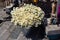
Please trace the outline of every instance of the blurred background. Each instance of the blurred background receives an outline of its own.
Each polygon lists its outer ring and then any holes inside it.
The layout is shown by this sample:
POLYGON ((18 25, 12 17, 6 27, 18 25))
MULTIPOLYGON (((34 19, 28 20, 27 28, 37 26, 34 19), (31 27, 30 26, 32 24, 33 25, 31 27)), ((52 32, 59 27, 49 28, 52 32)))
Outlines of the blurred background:
MULTIPOLYGON (((60 6, 59 5, 60 5, 60 1, 59 0, 0 0, 0 40, 60 40, 60 25, 59 24, 60 24, 60 6), (42 30, 40 31, 40 28, 38 27, 37 28, 34 28, 34 29, 32 28, 30 29, 30 31, 33 29, 32 33, 34 32, 34 34, 38 34, 38 36, 41 36, 43 33, 46 33, 44 34, 46 36, 43 39, 36 39, 34 37, 32 39, 31 38, 27 38, 25 36, 28 29, 21 28, 19 26, 18 27, 13 24, 13 23, 10 22, 12 17, 11 17, 11 13, 10 13, 13 10, 13 7, 21 7, 25 3, 29 4, 32 3, 34 5, 39 7, 41 7, 42 10, 45 12, 45 19, 44 19, 45 21, 43 22, 44 23, 44 25, 41 25, 42 28, 41 28, 42 30), (38 31, 38 33, 36 33, 38 31), (39 34, 41 32, 41 34, 39 34), (21 30, 23 30, 21 31, 21 30), (22 32, 22 31, 24 31, 22 32), (24 34, 25 33, 25 34, 24 34)), ((30 33, 30 32, 27 32, 30 33)), ((37 35, 36 36, 37 36, 37 35)))

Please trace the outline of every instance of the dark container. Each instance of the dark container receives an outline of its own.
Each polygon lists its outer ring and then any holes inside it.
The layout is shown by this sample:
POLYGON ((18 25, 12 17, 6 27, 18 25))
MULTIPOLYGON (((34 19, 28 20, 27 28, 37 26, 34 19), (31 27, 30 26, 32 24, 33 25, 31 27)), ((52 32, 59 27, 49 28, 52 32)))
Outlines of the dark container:
POLYGON ((37 26, 39 27, 35 27, 35 25, 32 26, 26 34, 26 36, 25 34, 26 38, 31 38, 32 40, 36 40, 43 39, 44 38, 46 34, 45 30, 46 26, 42 20, 42 24, 40 25, 37 26))
POLYGON ((47 35, 47 36, 49 39, 50 40, 58 40, 60 37, 60 30, 55 30, 53 31, 49 31, 47 35))

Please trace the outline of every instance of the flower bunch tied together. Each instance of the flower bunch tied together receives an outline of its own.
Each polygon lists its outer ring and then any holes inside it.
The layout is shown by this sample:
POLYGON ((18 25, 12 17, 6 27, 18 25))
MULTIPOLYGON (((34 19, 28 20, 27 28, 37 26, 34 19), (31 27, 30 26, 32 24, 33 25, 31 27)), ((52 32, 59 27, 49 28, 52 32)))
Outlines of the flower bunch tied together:
POLYGON ((11 22, 13 22, 16 26, 18 24, 22 26, 23 28, 23 26, 26 27, 31 26, 35 24, 36 25, 41 24, 41 21, 44 16, 44 12, 42 11, 40 7, 35 6, 31 4, 24 4, 23 6, 19 8, 20 7, 13 8, 13 10, 11 12, 12 17, 11 22))

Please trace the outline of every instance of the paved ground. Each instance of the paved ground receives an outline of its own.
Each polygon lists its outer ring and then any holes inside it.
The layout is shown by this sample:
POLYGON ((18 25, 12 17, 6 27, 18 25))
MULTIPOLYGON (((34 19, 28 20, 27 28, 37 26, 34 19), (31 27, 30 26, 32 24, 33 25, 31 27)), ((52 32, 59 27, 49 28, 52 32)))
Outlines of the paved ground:
MULTIPOLYGON (((2 24, 0 24, 0 40, 31 40, 31 39, 28 39, 24 36, 24 33, 28 32, 26 31, 27 29, 22 29, 22 28, 20 28, 19 26, 18 27, 14 25, 13 23, 10 22, 10 21, 3 22, 2 24), (22 30, 22 31, 21 30, 22 30), (23 31, 23 32, 22 32, 23 31)), ((57 25, 49 25, 46 27, 46 34, 48 34, 49 31, 60 30, 60 27, 57 27, 57 25)), ((2 10, 3 8, 0 8, 0 20, 3 20, 4 17, 7 17, 8 15, 5 13, 5 11, 2 10)), ((57 33, 60 34, 60 31, 57 32, 57 31, 54 33, 54 32, 50 34, 54 34, 57 33)), ((48 40, 47 38, 46 40, 48 40)))

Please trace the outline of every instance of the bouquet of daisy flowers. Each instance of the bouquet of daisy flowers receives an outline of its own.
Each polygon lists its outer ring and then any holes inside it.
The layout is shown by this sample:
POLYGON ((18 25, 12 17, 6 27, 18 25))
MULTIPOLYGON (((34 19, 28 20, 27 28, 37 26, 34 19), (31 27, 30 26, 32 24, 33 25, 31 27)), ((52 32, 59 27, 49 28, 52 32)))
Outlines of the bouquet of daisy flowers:
POLYGON ((38 24, 41 24, 41 22, 44 16, 44 12, 42 11, 40 7, 35 6, 31 4, 24 4, 23 6, 19 8, 20 7, 13 8, 13 10, 11 12, 12 17, 11 22, 12 22, 16 25, 21 25, 22 28, 23 26, 26 27, 32 27, 30 26, 35 25, 36 28, 38 24))

